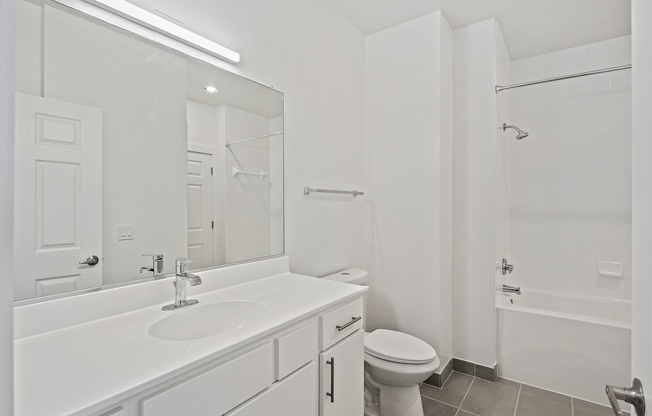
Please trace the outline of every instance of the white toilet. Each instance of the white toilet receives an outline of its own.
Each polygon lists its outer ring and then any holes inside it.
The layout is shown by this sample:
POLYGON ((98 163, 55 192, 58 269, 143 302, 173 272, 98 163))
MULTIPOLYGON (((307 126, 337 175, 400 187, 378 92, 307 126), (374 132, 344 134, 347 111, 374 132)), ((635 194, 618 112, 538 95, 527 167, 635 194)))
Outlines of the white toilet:
MULTIPOLYGON (((440 365, 440 361, 434 348, 419 338, 393 330, 378 329, 370 333, 366 333, 364 342, 365 376, 365 416, 424 416, 419 389, 419 385, 435 372, 440 365)), ((359 269, 347 269, 323 278, 355 284, 367 284, 367 272, 359 269)))

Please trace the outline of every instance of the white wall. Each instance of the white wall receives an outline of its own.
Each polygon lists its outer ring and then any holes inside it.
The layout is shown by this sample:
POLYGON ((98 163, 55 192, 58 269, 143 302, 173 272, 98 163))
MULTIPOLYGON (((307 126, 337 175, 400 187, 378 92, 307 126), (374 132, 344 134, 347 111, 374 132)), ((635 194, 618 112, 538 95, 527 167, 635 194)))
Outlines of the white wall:
POLYGON ((444 359, 452 354, 450 321, 451 309, 450 284, 451 274, 450 255, 452 127, 452 92, 450 87, 452 75, 452 30, 441 13, 437 12, 366 37, 365 116, 365 132, 367 171, 366 195, 367 215, 366 267, 370 272, 367 329, 372 330, 379 327, 395 329, 417 336, 433 345, 444 359))
MULTIPOLYGON (((514 273, 506 279, 506 283, 526 288, 566 293, 575 295, 631 299, 631 215, 632 188, 631 179, 631 70, 609 73, 531 86, 502 92, 511 97, 511 117, 502 121, 516 125, 530 133, 526 139, 516 141, 514 130, 508 131, 505 139, 510 148, 510 177, 511 261, 515 265, 514 273), (609 277, 598 273, 598 262, 616 263, 625 269, 623 278, 609 277)), ((512 62, 511 69, 512 83, 518 83, 631 63, 631 37, 622 37, 512 62)))
POLYGON ((454 31, 454 48, 453 105, 454 123, 453 164, 453 349, 455 357, 487 366, 495 365, 494 294, 494 256, 495 238, 494 219, 495 211, 494 178, 495 171, 494 148, 496 128, 496 97, 494 91, 496 82, 498 26, 493 18, 454 31))
POLYGON ((650 327, 650 321, 652 314, 652 304, 649 300, 652 296, 652 259, 650 255, 652 249, 652 188, 649 183, 652 176, 652 142, 649 135, 652 130, 652 118, 649 113, 652 106, 652 58, 650 51, 652 47, 652 27, 649 21, 652 14, 652 3, 647 0, 632 0, 632 7, 632 80, 633 122, 632 139, 633 161, 633 215, 632 222, 633 228, 632 239, 633 243, 632 264, 633 281, 632 294, 633 307, 632 332, 632 375, 640 378, 646 389, 650 389, 652 385, 652 363, 650 353, 652 342, 650 327))
POLYGON ((16 25, 16 58, 19 63, 21 70, 16 73, 16 90, 30 95, 41 96, 42 92, 42 78, 43 57, 42 42, 43 38, 42 17, 42 7, 38 5, 25 1, 16 1, 16 18, 20 23, 16 25), (30 22, 30 24, 24 24, 21 22, 30 22))
POLYGON ((187 102, 187 117, 188 139, 188 144, 193 145, 197 145, 217 150, 220 147, 224 147, 223 138, 223 124, 217 107, 189 99, 187 102))
POLYGON ((14 65, 10 64, 14 61, 15 2, 11 0, 0 0, 0 62, 4 63, 0 67, 0 179, 0 245, 0 263, 2 267, 0 274, 0 414, 7 415, 13 415, 13 264, 13 198, 7 197, 13 194, 14 113, 14 65))
POLYGON ((174 0, 137 0, 135 4, 148 5, 183 22, 187 27, 241 53, 241 62, 228 68, 283 92, 285 96, 285 179, 286 252, 290 257, 292 271, 313 275, 323 275, 341 268, 361 265, 363 256, 363 198, 340 197, 335 200, 303 195, 303 188, 310 182, 324 182, 344 184, 361 188, 364 183, 363 113, 364 39, 357 30, 326 2, 297 0, 235 2, 227 0, 204 2, 193 8, 174 0))

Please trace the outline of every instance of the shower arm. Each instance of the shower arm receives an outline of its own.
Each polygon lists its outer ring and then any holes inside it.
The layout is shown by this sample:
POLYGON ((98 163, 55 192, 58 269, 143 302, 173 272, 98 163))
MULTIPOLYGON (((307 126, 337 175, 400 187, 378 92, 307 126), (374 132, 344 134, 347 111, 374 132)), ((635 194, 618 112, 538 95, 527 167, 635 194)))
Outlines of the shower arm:
POLYGON ((504 132, 505 130, 509 128, 510 129, 514 129, 517 133, 516 140, 520 140, 528 136, 530 134, 513 125, 508 125, 504 122, 502 128, 504 132))

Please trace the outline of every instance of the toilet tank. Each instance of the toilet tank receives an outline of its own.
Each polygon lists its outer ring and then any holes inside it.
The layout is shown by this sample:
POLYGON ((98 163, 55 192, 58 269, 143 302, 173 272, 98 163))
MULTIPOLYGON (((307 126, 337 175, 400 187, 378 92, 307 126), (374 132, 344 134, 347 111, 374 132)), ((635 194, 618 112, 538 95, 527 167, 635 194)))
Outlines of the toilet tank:
POLYGON ((366 285, 368 278, 368 273, 364 270, 354 268, 350 268, 322 277, 322 278, 330 280, 334 280, 352 284, 362 285, 366 285))
MULTIPOLYGON (((368 278, 368 273, 364 270, 353 268, 349 268, 329 275, 323 276, 324 279, 333 280, 351 284, 361 285, 366 286, 368 278)), ((366 291, 363 295, 363 329, 367 328, 366 327, 367 303, 367 296, 366 291)))

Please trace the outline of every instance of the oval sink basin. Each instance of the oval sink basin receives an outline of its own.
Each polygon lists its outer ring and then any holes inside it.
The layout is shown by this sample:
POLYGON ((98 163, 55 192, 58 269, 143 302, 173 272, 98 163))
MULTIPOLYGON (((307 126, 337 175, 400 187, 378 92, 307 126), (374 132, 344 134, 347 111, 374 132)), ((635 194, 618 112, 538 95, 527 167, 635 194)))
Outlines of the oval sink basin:
POLYGON ((249 301, 226 301, 203 305, 195 306, 168 312, 170 315, 154 323, 149 329, 149 334, 154 337, 165 340, 180 341, 199 339, 217 335, 232 331, 240 330, 250 325, 267 313, 269 309, 264 303, 249 301))

